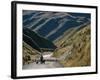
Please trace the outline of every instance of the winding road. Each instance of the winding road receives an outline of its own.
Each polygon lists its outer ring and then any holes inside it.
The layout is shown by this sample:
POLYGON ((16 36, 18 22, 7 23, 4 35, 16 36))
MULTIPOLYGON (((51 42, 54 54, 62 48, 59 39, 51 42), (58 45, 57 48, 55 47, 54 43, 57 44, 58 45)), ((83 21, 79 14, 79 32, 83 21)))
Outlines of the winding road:
POLYGON ((36 62, 31 63, 29 64, 25 64, 23 67, 23 69, 36 69, 49 68, 59 68, 63 67, 56 59, 55 57, 52 57, 52 54, 54 53, 50 52, 47 52, 43 53, 44 60, 45 59, 52 59, 50 62, 49 60, 44 63, 46 64, 42 64, 40 63, 36 64, 36 62), (52 60, 56 60, 57 61, 52 61, 52 60))

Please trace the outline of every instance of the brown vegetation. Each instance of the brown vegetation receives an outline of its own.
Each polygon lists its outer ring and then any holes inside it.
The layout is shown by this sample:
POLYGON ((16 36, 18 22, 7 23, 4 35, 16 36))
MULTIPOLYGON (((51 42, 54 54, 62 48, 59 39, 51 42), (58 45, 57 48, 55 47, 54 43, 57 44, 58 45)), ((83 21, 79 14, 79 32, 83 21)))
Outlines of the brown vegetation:
POLYGON ((24 64, 28 64, 32 62, 33 62, 33 60, 39 57, 39 52, 31 47, 31 45, 30 47, 27 43, 23 42, 23 66, 24 64))
POLYGON ((60 59, 60 62, 63 66, 68 67, 75 67, 86 66, 90 66, 91 64, 91 51, 90 53, 91 46, 90 48, 91 44, 91 40, 90 37, 91 39, 90 35, 92 34, 90 34, 91 28, 90 30, 90 25, 87 26, 78 31, 76 31, 76 33, 72 36, 68 38, 65 38, 67 35, 65 37, 58 41, 56 45, 60 46, 59 47, 54 53, 54 56, 60 59), (62 58, 61 58, 62 56, 66 56, 62 58))

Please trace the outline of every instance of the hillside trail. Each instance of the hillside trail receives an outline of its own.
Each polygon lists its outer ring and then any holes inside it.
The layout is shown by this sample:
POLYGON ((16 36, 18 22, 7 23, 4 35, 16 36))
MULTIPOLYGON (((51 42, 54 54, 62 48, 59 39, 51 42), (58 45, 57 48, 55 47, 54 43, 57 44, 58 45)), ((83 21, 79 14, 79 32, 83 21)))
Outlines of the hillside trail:
MULTIPOLYGON (((42 64, 40 63, 36 64, 36 62, 31 63, 29 64, 25 64, 23 67, 23 69, 36 69, 49 68, 59 68, 64 67, 57 61, 46 61, 44 65, 44 63, 42 64)), ((57 60, 55 59, 57 58, 53 57, 52 56, 53 53, 51 52, 47 52, 43 54, 44 59, 52 59, 55 60, 53 59, 57 60)))

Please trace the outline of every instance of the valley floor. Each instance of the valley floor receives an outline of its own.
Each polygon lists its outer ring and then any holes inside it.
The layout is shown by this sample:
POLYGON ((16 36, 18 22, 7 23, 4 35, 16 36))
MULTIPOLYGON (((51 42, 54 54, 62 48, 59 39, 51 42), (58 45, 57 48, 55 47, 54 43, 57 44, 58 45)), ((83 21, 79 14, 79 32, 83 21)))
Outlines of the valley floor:
MULTIPOLYGON (((37 62, 35 62, 28 64, 23 65, 23 69, 36 69, 49 68, 59 68, 64 67, 57 61, 46 61, 44 65, 44 62, 42 65, 40 62, 37 64, 35 63, 37 62)), ((53 57, 52 56, 53 53, 47 52, 49 53, 44 53, 43 57, 45 58, 43 59, 50 59, 57 60, 55 59, 57 58, 53 57)))
POLYGON ((40 64, 33 63, 27 64, 23 66, 23 69, 36 69, 49 68, 61 68, 63 66, 58 62, 47 62, 44 64, 42 64, 38 63, 40 64))

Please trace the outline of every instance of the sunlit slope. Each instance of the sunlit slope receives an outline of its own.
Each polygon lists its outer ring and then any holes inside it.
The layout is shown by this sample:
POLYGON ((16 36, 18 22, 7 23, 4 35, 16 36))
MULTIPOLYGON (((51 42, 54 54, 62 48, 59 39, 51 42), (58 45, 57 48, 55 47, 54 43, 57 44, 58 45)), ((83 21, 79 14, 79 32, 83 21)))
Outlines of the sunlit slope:
POLYGON ((91 47, 90 49, 91 43, 91 38, 90 33, 91 35, 90 31, 91 33, 90 25, 87 25, 87 26, 79 30, 78 29, 75 33, 74 29, 69 32, 72 33, 74 32, 74 34, 68 37, 69 33, 68 35, 64 35, 64 37, 58 41, 54 43, 58 46, 60 47, 57 49, 56 50, 54 53, 54 56, 60 59, 60 63, 61 63, 66 67, 72 67, 77 66, 75 67, 80 66, 90 66, 91 64, 91 53, 90 51, 91 47))
POLYGON ((23 41, 23 66, 25 64, 29 64, 31 62, 35 59, 39 57, 39 52, 38 51, 34 49, 26 43, 23 41))

